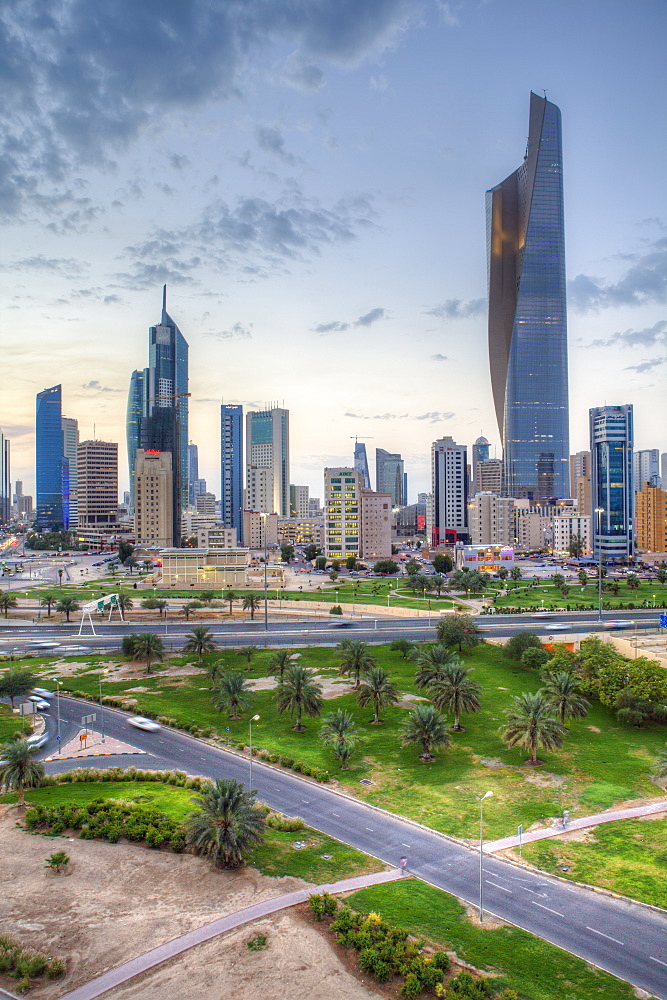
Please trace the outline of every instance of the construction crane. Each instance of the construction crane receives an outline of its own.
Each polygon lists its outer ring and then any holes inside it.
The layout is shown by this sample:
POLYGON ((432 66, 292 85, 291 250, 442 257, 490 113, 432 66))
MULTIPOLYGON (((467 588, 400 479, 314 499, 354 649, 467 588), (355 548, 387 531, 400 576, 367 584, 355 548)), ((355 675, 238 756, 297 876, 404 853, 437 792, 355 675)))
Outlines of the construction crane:
POLYGON ((363 440, 370 439, 374 439, 374 436, 365 436, 351 435, 350 438, 355 440, 355 444, 359 439, 363 440))

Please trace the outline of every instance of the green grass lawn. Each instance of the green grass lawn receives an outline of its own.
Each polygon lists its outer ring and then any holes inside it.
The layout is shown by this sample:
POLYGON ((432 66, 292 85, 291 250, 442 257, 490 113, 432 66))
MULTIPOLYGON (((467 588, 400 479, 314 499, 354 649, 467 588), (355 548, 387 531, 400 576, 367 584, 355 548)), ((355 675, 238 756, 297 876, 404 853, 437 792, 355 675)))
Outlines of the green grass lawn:
MULTIPOLYGON (((504 596, 498 596, 495 601, 495 607, 499 609, 510 606, 530 607, 537 610, 566 607, 569 603, 571 609, 581 604, 586 608, 598 608, 598 583, 592 580, 583 587, 576 581, 569 583, 569 593, 566 598, 551 582, 534 586, 525 581, 519 581, 517 585, 511 584, 512 589, 504 596)), ((603 606, 612 609, 631 603, 638 607, 662 607, 667 597, 667 591, 657 583, 642 583, 634 590, 624 583, 620 583, 618 596, 605 589, 602 595, 603 606)))
POLYGON ((14 736, 14 734, 22 730, 23 726, 23 722, 20 716, 13 714, 10 706, 6 705, 0 705, 0 744, 14 736))
POLYGON ((585 998, 589 1000, 633 1000, 635 995, 631 986, 604 972, 594 970, 583 961, 522 930, 507 926, 493 929, 476 926, 468 919, 462 906, 453 896, 413 879, 360 890, 349 898, 351 905, 364 913, 376 912, 392 924, 407 930, 414 935, 420 935, 438 947, 455 950, 458 957, 480 969, 498 972, 497 988, 510 987, 529 1000, 553 1000, 557 998, 585 998))

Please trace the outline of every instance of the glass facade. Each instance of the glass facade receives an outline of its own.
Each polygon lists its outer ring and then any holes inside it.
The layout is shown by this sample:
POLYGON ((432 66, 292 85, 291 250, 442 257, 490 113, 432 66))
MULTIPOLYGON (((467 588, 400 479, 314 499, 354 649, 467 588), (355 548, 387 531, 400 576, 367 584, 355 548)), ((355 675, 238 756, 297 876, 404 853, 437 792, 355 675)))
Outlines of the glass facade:
POLYGON ((0 524, 7 524, 10 519, 11 497, 10 447, 10 442, 0 430, 0 524))
POLYGON ((385 493, 390 493, 392 498, 392 506, 401 507, 405 505, 404 492, 405 477, 404 472, 404 463, 399 453, 389 453, 381 448, 376 448, 376 492, 385 493))
POLYGON ((633 504, 634 498, 633 475, 633 409, 631 405, 598 407, 590 410, 590 430, 594 555, 604 563, 627 560, 633 556, 633 504))
POLYGON ((145 413, 145 402, 147 395, 145 388, 147 381, 147 369, 132 371, 128 398, 126 420, 126 434, 130 491, 130 507, 133 512, 135 504, 135 470, 136 452, 140 445, 140 422, 145 413))
POLYGON ((362 475, 364 488, 370 490, 371 486, 370 476, 366 448, 365 444, 355 441, 354 454, 354 468, 362 475))
POLYGON ((504 445, 504 493, 538 503, 568 496, 569 424, 561 120, 557 106, 531 93, 528 147, 523 165, 487 195, 488 280, 489 286, 489 346, 494 403, 504 445))
POLYGON ((63 452, 63 440, 61 402, 61 384, 39 392, 36 397, 36 522, 38 528, 53 531, 61 531, 65 529, 63 485, 68 483, 68 472, 63 452))
POLYGON ((234 404, 221 404, 221 514, 222 522, 225 527, 235 527, 237 531, 237 544, 243 543, 243 406, 234 404))

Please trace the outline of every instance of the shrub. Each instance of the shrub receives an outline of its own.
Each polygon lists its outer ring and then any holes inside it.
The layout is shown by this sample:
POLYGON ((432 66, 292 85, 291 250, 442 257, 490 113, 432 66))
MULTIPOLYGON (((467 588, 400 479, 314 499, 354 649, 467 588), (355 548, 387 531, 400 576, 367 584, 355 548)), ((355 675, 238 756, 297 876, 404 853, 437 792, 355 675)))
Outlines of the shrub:
POLYGON ((303 818, 299 817, 289 817, 279 813, 270 813, 267 818, 266 823, 270 828, 284 832, 295 832, 304 829, 305 825, 303 818))
POLYGON ((52 959, 47 967, 46 974, 48 979, 54 980, 59 978, 66 974, 66 963, 61 959, 52 959))
POLYGON ((432 960, 434 966, 444 972, 447 972, 451 966, 451 961, 448 955, 442 951, 433 953, 432 960))
POLYGON ((179 831, 173 834, 169 842, 170 849, 175 853, 182 853, 186 845, 186 839, 184 833, 179 831))
POLYGON ((422 984, 414 973, 408 973, 400 990, 400 996, 406 1000, 412 1000, 412 998, 416 998, 422 991, 422 984))
POLYGON ((324 913, 324 904, 320 895, 312 894, 309 897, 309 903, 311 911, 318 922, 322 920, 324 913))
POLYGON ((322 899, 325 912, 328 916, 335 916, 338 911, 338 900, 326 892, 322 894, 322 899))

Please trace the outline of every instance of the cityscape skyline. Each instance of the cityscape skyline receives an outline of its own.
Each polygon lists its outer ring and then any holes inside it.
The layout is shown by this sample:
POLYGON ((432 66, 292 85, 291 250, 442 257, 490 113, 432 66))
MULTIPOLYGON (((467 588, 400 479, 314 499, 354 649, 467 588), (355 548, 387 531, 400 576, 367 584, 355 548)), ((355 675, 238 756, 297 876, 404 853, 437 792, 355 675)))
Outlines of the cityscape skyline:
MULTIPOLYGON (((584 9, 566 2, 555 25, 546 7, 523 4, 449 5, 386 3, 364 11, 325 3, 309 14, 300 7, 289 27, 254 23, 245 57, 230 60, 224 81, 218 68, 224 33, 211 38, 211 62, 195 67, 195 27, 172 26, 181 43, 168 93, 151 91, 148 68, 163 60, 176 8, 165 5, 164 24, 145 27, 137 43, 147 71, 124 90, 122 36, 107 35, 104 58, 95 50, 95 81, 83 64, 95 46, 94 27, 79 36, 66 18, 46 37, 25 32, 12 68, 31 66, 30 90, 74 48, 81 53, 66 95, 54 85, 50 100, 24 118, 12 90, 6 103, 10 138, 25 124, 60 156, 59 171, 37 173, 36 160, 14 160, 2 206, 8 218, 3 261, 4 325, 12 333, 5 356, 15 375, 7 389, 0 427, 12 444, 12 476, 35 494, 33 397, 46 386, 62 383, 64 412, 79 422, 80 438, 124 441, 127 378, 141 354, 161 284, 169 283, 171 308, 191 347, 190 440, 200 445, 200 476, 219 484, 220 402, 255 410, 278 397, 290 412, 291 480, 321 494, 323 468, 352 465, 352 435, 404 458, 411 500, 430 486, 430 443, 448 435, 470 448, 481 433, 500 456, 486 352, 483 193, 512 169, 525 142, 526 97, 545 84, 563 112, 570 345, 571 452, 588 447, 588 410, 596 405, 634 405, 635 448, 667 450, 664 415, 666 255, 661 168, 665 138, 654 125, 666 82, 659 51, 666 11, 655 3, 618 7, 616 18, 596 0, 584 9), (105 95, 114 85, 134 114, 123 119, 120 140, 105 95), (81 98, 78 142, 59 114, 81 98), (514 65, 500 55, 517 38, 524 54, 514 65)), ((23 13, 20 8, 2 16, 17 38, 23 13)), ((193 4, 205 16, 213 5, 193 4)))

